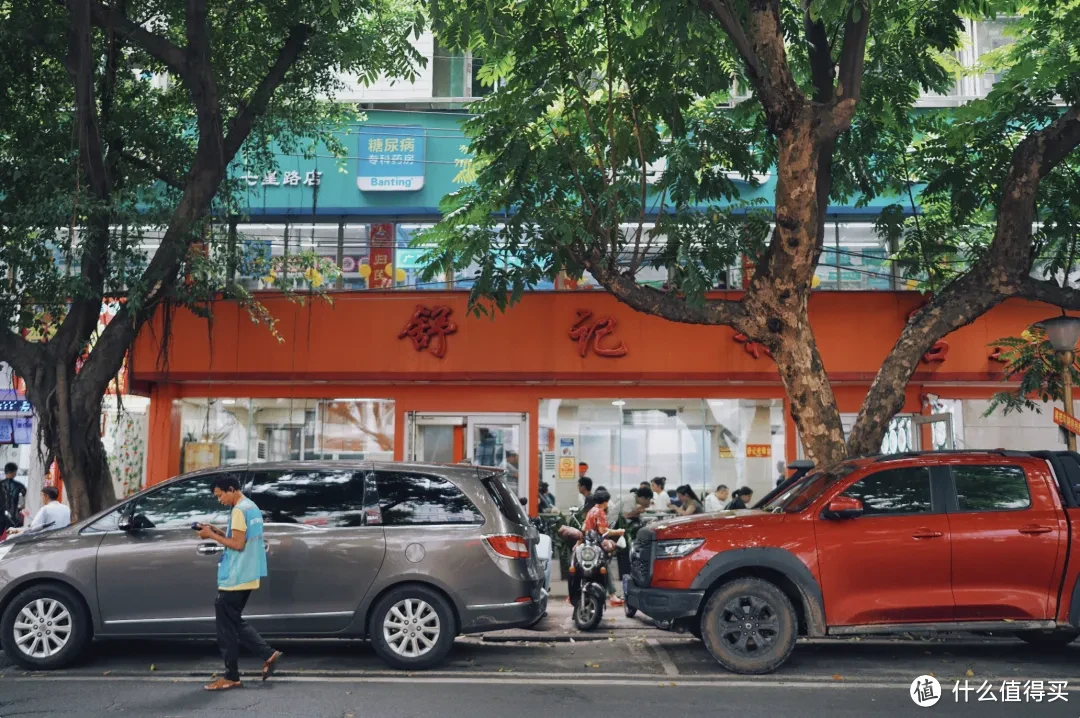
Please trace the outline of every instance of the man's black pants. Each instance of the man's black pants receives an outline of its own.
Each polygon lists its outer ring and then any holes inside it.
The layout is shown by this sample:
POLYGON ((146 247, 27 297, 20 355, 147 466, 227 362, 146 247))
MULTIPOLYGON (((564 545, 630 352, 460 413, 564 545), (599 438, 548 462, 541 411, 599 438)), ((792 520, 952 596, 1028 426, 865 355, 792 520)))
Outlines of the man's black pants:
POLYGON ((251 594, 251 590, 233 591, 219 591, 215 602, 217 639, 219 648, 225 664, 225 679, 232 681, 239 681, 239 650, 241 645, 249 652, 265 661, 273 655, 274 651, 251 626, 245 622, 241 614, 251 594))

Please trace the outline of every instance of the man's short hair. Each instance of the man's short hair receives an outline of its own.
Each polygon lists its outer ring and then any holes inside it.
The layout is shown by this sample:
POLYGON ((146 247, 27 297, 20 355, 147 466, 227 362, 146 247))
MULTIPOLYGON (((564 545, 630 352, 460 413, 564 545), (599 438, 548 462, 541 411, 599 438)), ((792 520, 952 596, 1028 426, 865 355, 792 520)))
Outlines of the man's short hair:
POLYGON ((725 490, 728 490, 728 486, 724 484, 721 484, 717 486, 716 490, 717 492, 725 490))
POLYGON ((47 486, 42 489, 41 493, 45 496, 49 498, 50 501, 57 501, 59 497, 59 491, 56 487, 52 486, 47 486))
POLYGON ((12 474, 17 473, 18 469, 17 463, 9 462, 5 465, 4 470, 5 474, 12 474))
POLYGON ((745 486, 737 490, 736 494, 740 496, 747 496, 753 494, 753 490, 749 487, 745 486))
POLYGON ((219 489, 223 492, 227 493, 231 491, 240 491, 240 484, 237 478, 231 475, 223 475, 215 478, 212 483, 211 490, 219 489))
POLYGON ((578 486, 587 490, 588 491, 592 491, 593 482, 591 478, 587 477, 581 477, 578 481, 578 486))
POLYGON ((640 498, 644 498, 650 500, 654 498, 654 494, 651 488, 644 487, 642 488, 638 488, 635 493, 640 498))

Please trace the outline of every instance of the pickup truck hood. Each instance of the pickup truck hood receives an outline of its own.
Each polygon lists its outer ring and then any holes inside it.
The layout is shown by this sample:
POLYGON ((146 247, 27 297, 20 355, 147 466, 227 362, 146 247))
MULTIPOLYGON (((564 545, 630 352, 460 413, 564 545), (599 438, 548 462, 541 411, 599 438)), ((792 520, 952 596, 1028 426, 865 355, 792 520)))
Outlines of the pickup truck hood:
POLYGON ((783 520, 785 515, 753 509, 743 509, 665 519, 650 525, 659 538, 677 538, 701 535, 711 531, 728 528, 739 528, 779 522, 783 520))

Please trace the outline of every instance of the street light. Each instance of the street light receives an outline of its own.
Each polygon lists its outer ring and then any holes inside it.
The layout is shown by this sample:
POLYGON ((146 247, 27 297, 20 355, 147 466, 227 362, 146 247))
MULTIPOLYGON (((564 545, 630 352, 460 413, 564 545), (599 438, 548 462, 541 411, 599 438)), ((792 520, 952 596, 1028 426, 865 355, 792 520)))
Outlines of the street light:
MULTIPOLYGON (((1063 371, 1062 377, 1065 411, 1068 416, 1073 416, 1073 402, 1071 368, 1074 361, 1076 344, 1080 338, 1080 318, 1063 315, 1038 322, 1035 326, 1044 330, 1053 348, 1062 361, 1063 371)), ((1076 435, 1066 428, 1066 443, 1069 451, 1076 451, 1076 435)))

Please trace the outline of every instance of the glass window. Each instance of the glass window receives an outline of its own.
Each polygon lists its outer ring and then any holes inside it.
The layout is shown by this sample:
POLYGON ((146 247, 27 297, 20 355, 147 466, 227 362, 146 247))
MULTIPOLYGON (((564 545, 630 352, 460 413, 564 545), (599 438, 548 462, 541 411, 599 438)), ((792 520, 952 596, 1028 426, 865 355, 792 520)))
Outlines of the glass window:
POLYGON ((781 471, 777 465, 785 463, 785 430, 782 400, 763 399, 626 399, 612 397, 603 399, 545 399, 540 402, 538 423, 540 480, 548 484, 560 508, 572 508, 581 504, 576 482, 578 461, 586 463, 595 489, 602 484, 614 497, 627 497, 630 490, 657 477, 666 477, 666 488, 672 490, 681 485, 690 485, 699 497, 706 497, 722 483, 732 490, 746 485, 760 498, 774 488, 781 471))
POLYGON ((382 399, 245 398, 185 398, 175 402, 181 417, 181 464, 177 468, 180 473, 220 466, 279 461, 322 460, 346 461, 393 460, 395 405, 393 401, 382 399))
POLYGON ((259 507, 266 523, 300 524, 327 527, 351 527, 363 525, 363 512, 365 472, 353 471, 261 471, 255 473, 250 496, 259 507))
POLYGON ((484 524, 484 518, 470 500, 453 484, 445 479, 424 475, 400 472, 380 471, 376 475, 383 524, 388 526, 403 525, 484 524))
MULTIPOLYGON (((227 510, 215 497, 212 492, 212 484, 215 479, 225 474, 208 474, 173 483, 146 495, 136 501, 133 513, 136 525, 145 528, 169 529, 180 528, 189 529, 193 522, 223 524, 227 518, 227 510)), ((242 480, 242 476, 238 474, 233 475, 242 480)))
POLYGON ((1030 508, 1031 502, 1025 471, 1019 466, 955 466, 953 471, 959 511, 1002 511, 1030 508))
POLYGON ((843 495, 859 499, 864 503, 864 515, 892 515, 929 513, 932 509, 930 474, 927 468, 911 467, 887 470, 875 473, 860 480, 843 492, 843 495))

